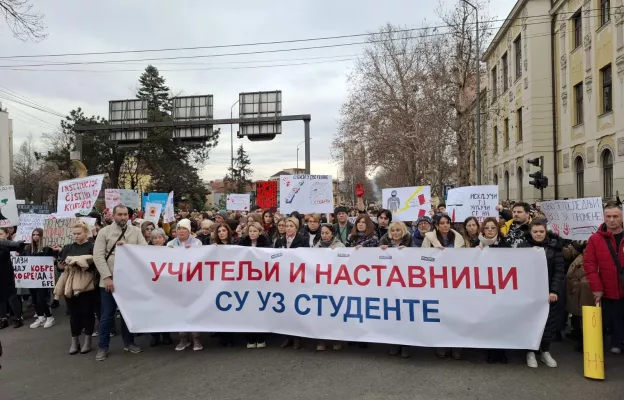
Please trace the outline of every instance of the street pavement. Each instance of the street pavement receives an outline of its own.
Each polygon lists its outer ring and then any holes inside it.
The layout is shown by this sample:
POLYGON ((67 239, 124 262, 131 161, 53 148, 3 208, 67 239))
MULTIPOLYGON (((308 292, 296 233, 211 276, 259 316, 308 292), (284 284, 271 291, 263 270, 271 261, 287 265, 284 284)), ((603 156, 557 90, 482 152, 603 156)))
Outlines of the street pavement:
POLYGON ((235 348, 220 348, 217 339, 204 335, 204 350, 175 352, 173 346, 148 348, 149 335, 138 337, 136 342, 146 350, 140 354, 124 353, 120 337, 112 338, 109 359, 103 362, 95 362, 95 350, 86 355, 68 355, 70 341, 69 322, 62 309, 56 309, 57 325, 49 329, 29 329, 32 318, 20 329, 7 328, 0 332, 5 355, 0 359, 0 400, 75 400, 119 400, 254 399, 289 400, 301 399, 378 400, 394 399, 427 400, 473 399, 486 400, 586 399, 605 400, 622 399, 624 394, 624 356, 606 354, 607 378, 604 382, 584 379, 582 355, 573 351, 572 342, 554 343, 552 352, 560 367, 551 370, 542 363, 537 370, 526 367, 523 352, 511 352, 509 365, 490 365, 485 363, 483 350, 467 350, 462 361, 436 359, 433 349, 415 349, 410 359, 388 356, 388 345, 375 345, 367 349, 350 347, 338 352, 314 353, 315 343, 309 340, 305 349, 280 349, 278 338, 274 338, 265 349, 247 350, 242 342, 235 348))

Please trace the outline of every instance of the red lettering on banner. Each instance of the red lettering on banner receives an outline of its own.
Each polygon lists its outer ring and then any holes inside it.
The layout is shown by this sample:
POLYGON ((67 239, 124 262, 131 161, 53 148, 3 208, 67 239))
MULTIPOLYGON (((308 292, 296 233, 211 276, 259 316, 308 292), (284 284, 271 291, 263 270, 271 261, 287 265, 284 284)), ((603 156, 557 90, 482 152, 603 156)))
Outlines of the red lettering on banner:
POLYGON ((339 269, 336 277, 333 283, 333 284, 337 284, 341 281, 345 281, 348 285, 353 285, 349 272, 346 266, 347 265, 342 264, 339 269))
POLYGON ((406 285, 399 268, 398 266, 393 266, 388 280, 386 285, 387 287, 391 286, 392 283, 399 283, 401 287, 406 287, 406 285))
POLYGON ((215 267, 221 263, 218 261, 205 261, 203 265, 208 266, 210 272, 209 275, 209 280, 211 281, 215 281, 215 275, 216 277, 215 271, 215 267))
POLYGON ((305 263, 301 263, 297 269, 295 271, 295 267, 294 263, 290 263, 290 282, 292 283, 296 281, 298 276, 302 277, 300 279, 300 283, 305 283, 305 263))
POLYGON ((427 282, 425 275, 425 269, 421 266, 408 266, 408 286, 411 288, 421 288, 426 286, 427 282), (416 283, 417 278, 421 282, 416 283))
POLYGON ((354 280, 357 285, 362 286, 367 286, 370 282, 370 278, 366 278, 364 281, 360 280, 360 274, 359 274, 361 270, 365 270, 366 272, 370 272, 370 268, 366 265, 360 265, 355 268, 354 273, 354 280))
POLYGON ((502 266, 497 268, 498 276, 498 286, 500 290, 504 290, 511 279, 512 285, 512 290, 518 290, 517 273, 517 268, 512 266, 503 279, 503 270, 502 266))
POLYGON ((316 269, 316 283, 319 284, 321 279, 322 274, 323 275, 327 277, 327 284, 331 284, 331 277, 332 265, 328 263, 327 270, 322 272, 321 268, 321 264, 317 264, 316 269))
POLYGON ((261 270, 257 268, 253 268, 253 265, 251 261, 247 261, 245 262, 241 262, 241 264, 245 263, 247 266, 248 276, 248 280, 253 281, 258 281, 262 279, 262 272, 261 270))
POLYGON ((183 278, 184 264, 183 262, 178 264, 179 268, 178 270, 174 270, 173 267, 174 263, 169 262, 171 263, 168 263, 168 273, 171 275, 178 275, 178 281, 182 283, 183 278))
POLYGON ((260 280, 261 276, 261 271, 257 271, 260 272, 260 277, 257 278, 259 279, 251 279, 252 262, 250 261, 240 261, 239 264, 239 274, 236 280, 238 281, 243 280, 244 276, 244 270, 246 269, 248 272, 248 280, 260 280))
POLYGON ((376 275, 377 281, 376 285, 380 287, 383 285, 382 280, 382 270, 386 270, 387 268, 387 266, 383 265, 372 265, 371 268, 372 269, 376 271, 376 275))
POLYGON ((279 262, 275 262, 271 268, 270 270, 269 267, 269 262, 265 262, 265 279, 267 282, 271 280, 274 275, 275 277, 275 282, 279 282, 279 262))
POLYGON ((451 267, 452 273, 452 288, 456 289, 460 287, 463 281, 467 282, 465 286, 467 289, 471 289, 470 267, 466 266, 461 271, 458 277, 457 272, 460 269, 456 267, 451 267))
POLYGON ((475 278, 475 289, 480 289, 491 290, 494 295, 496 292, 496 288, 494 284, 494 280, 493 271, 492 267, 487 267, 487 281, 488 281, 486 285, 481 284, 481 280, 479 271, 479 267, 473 267, 475 278))
POLYGON ((152 269, 154 273, 154 278, 152 278, 152 281, 158 281, 158 278, 159 280, 161 274, 167 265, 166 261, 162 263, 160 268, 158 270, 156 267, 156 263, 154 262, 150 262, 152 269))
POLYGON ((438 279, 442 279, 443 287, 444 288, 448 288, 448 270, 447 266, 443 266, 442 269, 442 274, 440 275, 436 275, 435 273, 435 269, 434 265, 429 267, 430 277, 430 286, 431 288, 435 288, 435 280, 438 279))
POLYGON ((186 281, 192 281, 196 274, 198 277, 198 281, 203 281, 203 262, 197 262, 192 270, 191 269, 191 263, 189 262, 187 266, 187 270, 186 281))
POLYGON ((220 264, 222 264, 221 279, 223 281, 233 281, 235 280, 234 276, 226 276, 226 274, 230 273, 234 274, 234 267, 233 267, 235 263, 234 261, 224 261, 220 264))

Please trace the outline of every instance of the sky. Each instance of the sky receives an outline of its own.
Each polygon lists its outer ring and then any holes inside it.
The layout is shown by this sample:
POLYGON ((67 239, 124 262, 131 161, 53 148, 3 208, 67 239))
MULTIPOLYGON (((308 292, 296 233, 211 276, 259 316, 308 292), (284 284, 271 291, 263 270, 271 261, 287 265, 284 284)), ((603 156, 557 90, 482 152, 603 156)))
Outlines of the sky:
MULTIPOLYGON (((369 0, 313 1, 297 0, 217 2, 212 1, 116 0, 101 2, 74 0, 34 1, 35 8, 44 13, 47 38, 39 43, 23 42, 14 38, 4 21, 0 21, 0 57, 30 55, 39 57, 0 59, 0 97, 7 97, 6 90, 62 114, 81 106, 87 115, 99 115, 108 118, 108 101, 134 98, 140 74, 149 63, 158 67, 173 92, 182 95, 214 95, 214 118, 228 118, 240 92, 282 90, 283 115, 311 114, 311 173, 337 175, 340 166, 331 158, 331 141, 338 127, 341 105, 347 100, 348 76, 364 46, 365 36, 306 42, 193 50, 56 57, 42 57, 51 54, 102 52, 243 44, 352 35, 374 32, 387 23, 410 28, 441 24, 435 13, 437 1, 407 0, 382 2, 369 0), (159 57, 159 60, 56 66, 24 66, 46 63, 133 60, 159 57), (270 51, 337 44, 349 44, 331 48, 266 52, 270 51), (192 56, 196 58, 162 60, 162 58, 192 56), (266 53, 219 56, 214 55, 259 52, 266 53)), ((234 150, 242 143, 250 156, 255 181, 265 179, 282 169, 297 167, 297 147, 304 139, 304 123, 298 121, 282 123, 282 134, 272 141, 258 142, 234 138, 234 150)), ((31 133, 40 147, 40 134, 58 129, 59 117, 0 98, 14 120, 14 152, 31 133)), ((220 142, 199 174, 206 181, 223 178, 230 163, 230 126, 221 126, 220 142)), ((511 0, 490 0, 490 16, 505 19, 515 3, 511 0)), ((299 167, 304 168, 304 144, 299 146, 299 167)))

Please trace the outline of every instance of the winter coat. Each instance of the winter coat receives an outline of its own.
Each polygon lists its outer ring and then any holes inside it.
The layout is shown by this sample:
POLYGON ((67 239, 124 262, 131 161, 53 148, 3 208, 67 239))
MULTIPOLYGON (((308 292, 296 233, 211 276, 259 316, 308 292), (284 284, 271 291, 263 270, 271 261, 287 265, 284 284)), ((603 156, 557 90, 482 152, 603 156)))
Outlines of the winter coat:
POLYGON ((422 247, 422 245, 424 240, 424 236, 422 236, 420 232, 416 227, 413 231, 413 236, 412 234, 413 239, 413 243, 414 247, 422 247))
POLYGON ((589 239, 584 256, 584 267, 587 279, 592 292, 602 291, 605 298, 615 300, 624 298, 624 288, 622 284, 620 276, 606 241, 609 240, 619 259, 620 265, 624 266, 624 240, 620 243, 620 248, 616 249, 615 240, 612 233, 607 231, 605 224, 602 224, 598 231, 593 234, 589 239))
POLYGON ((388 231, 388 227, 384 228, 380 227, 377 223, 376 225, 376 233, 378 238, 382 238, 389 233, 388 231))
POLYGON ((54 296, 57 300, 63 297, 70 298, 81 293, 95 290, 95 275, 93 266, 93 256, 89 255, 81 256, 70 256, 65 259, 66 266, 64 271, 56 284, 54 290, 54 296))
POLYGON ((372 232, 372 234, 366 237, 360 236, 349 235, 346 245, 346 247, 354 247, 358 246, 367 247, 379 247, 379 240, 376 234, 372 232))
MULTIPOLYGON (((255 247, 262 248, 270 248, 271 246, 271 241, 268 237, 264 235, 260 235, 257 240, 256 245, 255 247)), ((240 246, 248 247, 252 247, 252 242, 249 236, 248 235, 241 238, 241 239, 238 244, 240 246)))
POLYGON ((275 244, 275 248, 295 248, 305 247, 309 247, 309 239, 304 237, 297 233, 293 239, 292 244, 288 247, 287 240, 286 236, 277 239, 275 244))
POLYGON ((555 294, 559 294, 562 287, 565 272, 563 254, 563 250, 558 236, 548 231, 545 241, 540 243, 535 242, 529 234, 525 237, 525 241, 517 247, 521 248, 540 247, 545 249, 547 262, 549 286, 549 293, 555 294))
POLYGON ((480 233, 478 238, 479 242, 475 247, 479 246, 483 248, 508 248, 511 246, 504 239, 497 236, 492 244, 488 244, 489 242, 488 240, 484 238, 480 233))
MULTIPOLYGON (((4 247, 0 245, 0 301, 7 301, 8 299, 15 290, 15 285, 14 272, 9 248, 4 247)), ((2 241, 5 242, 10 242, 8 241, 2 241)))
POLYGON ((314 247, 317 248, 329 248, 333 249, 338 248, 343 248, 346 246, 336 238, 334 238, 334 239, 330 245, 326 247, 324 246, 322 246, 322 241, 318 241, 314 247))
POLYGON ((346 243, 348 240, 349 236, 352 231, 354 227, 354 225, 348 221, 345 227, 346 231, 346 238, 344 242, 343 242, 341 237, 340 234, 340 229, 341 231, 339 224, 337 223, 333 225, 334 235, 338 240, 342 242, 346 245, 346 243))
POLYGON ((567 297, 566 310, 571 314, 577 316, 582 316, 582 306, 593 306, 595 303, 593 294, 589 286, 584 267, 584 255, 575 251, 576 257, 570 266, 567 275, 567 297))
POLYGON ((467 247, 474 248, 480 245, 480 241, 479 236, 474 237, 470 237, 470 236, 466 234, 464 238, 464 239, 467 244, 466 248, 467 247))
POLYGON ((513 218, 504 224, 501 228, 501 233, 505 238, 505 240, 509 243, 511 247, 520 247, 520 245, 526 238, 529 233, 529 226, 531 219, 525 224, 516 227, 514 224, 513 218))
MULTIPOLYGON (((443 247, 437 237, 435 229, 433 231, 426 233, 422 244, 422 248, 443 247)), ((464 239, 462 235, 458 232, 452 229, 451 230, 455 236, 453 248, 464 248, 466 247, 464 239)))
POLYGON ((310 244, 310 237, 313 236, 312 242, 310 246, 310 247, 314 247, 318 242, 321 238, 321 229, 319 225, 319 228, 314 232, 313 233, 307 225, 300 230, 299 234, 301 234, 310 244))
MULTIPOLYGON (((381 238, 379 242, 379 246, 381 246, 385 245, 389 247, 396 247, 389 235, 389 233, 387 233, 381 238)), ((408 247, 412 247, 413 246, 412 237, 409 233, 402 237, 400 242, 400 246, 408 247)))

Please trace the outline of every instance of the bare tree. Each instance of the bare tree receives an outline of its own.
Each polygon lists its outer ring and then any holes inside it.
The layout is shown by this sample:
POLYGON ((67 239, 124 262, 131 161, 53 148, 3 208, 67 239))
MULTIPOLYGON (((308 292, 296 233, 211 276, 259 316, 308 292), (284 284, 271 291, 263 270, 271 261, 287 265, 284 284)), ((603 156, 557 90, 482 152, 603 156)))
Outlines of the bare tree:
POLYGON ((13 173, 15 190, 17 198, 32 201, 38 204, 53 204, 56 199, 56 194, 58 181, 62 179, 62 175, 54 163, 45 163, 38 155, 32 134, 22 143, 15 157, 13 165, 13 173))
POLYGON ((24 41, 32 40, 33 41, 41 41, 47 37, 43 23, 43 14, 38 11, 33 9, 33 4, 32 0, 0 0, 0 13, 4 18, 9 28, 17 39, 24 41))

